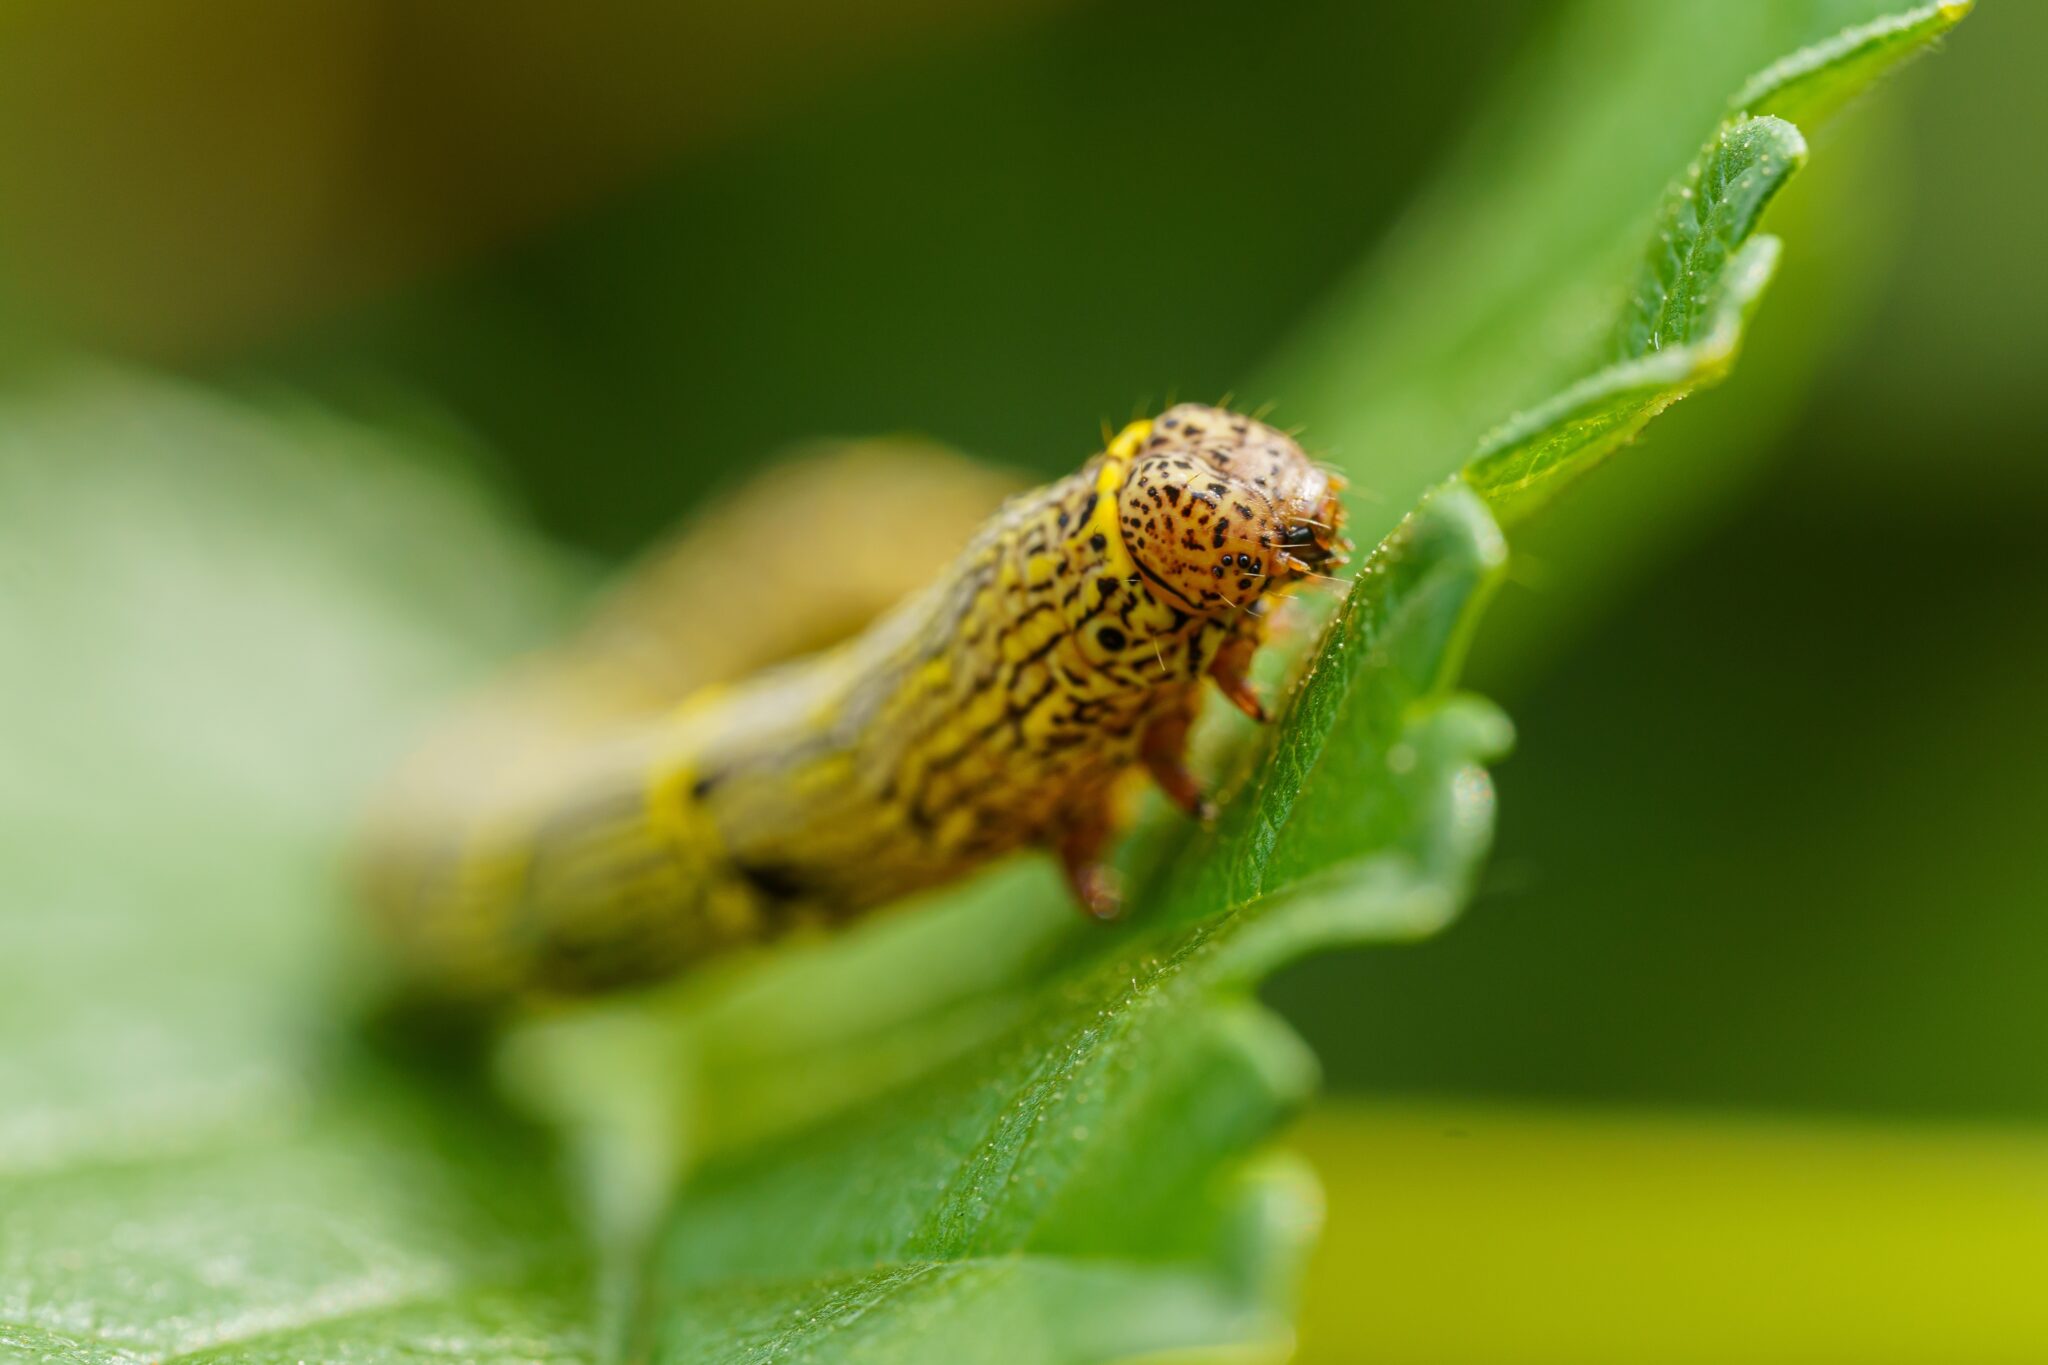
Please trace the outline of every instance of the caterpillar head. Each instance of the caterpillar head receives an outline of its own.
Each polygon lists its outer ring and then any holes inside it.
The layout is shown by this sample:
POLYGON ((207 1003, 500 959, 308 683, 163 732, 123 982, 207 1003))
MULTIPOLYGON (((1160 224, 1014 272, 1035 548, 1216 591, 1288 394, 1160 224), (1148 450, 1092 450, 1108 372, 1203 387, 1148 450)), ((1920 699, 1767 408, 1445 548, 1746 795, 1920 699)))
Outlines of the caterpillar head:
POLYGON ((1266 592, 1283 588, 1341 558, 1348 545, 1339 535, 1341 480, 1314 463, 1289 435, 1237 413, 1197 404, 1181 404, 1165 411, 1136 445, 1129 471, 1118 493, 1118 515, 1126 545, 1146 576, 1196 610, 1210 613, 1246 607, 1266 592))

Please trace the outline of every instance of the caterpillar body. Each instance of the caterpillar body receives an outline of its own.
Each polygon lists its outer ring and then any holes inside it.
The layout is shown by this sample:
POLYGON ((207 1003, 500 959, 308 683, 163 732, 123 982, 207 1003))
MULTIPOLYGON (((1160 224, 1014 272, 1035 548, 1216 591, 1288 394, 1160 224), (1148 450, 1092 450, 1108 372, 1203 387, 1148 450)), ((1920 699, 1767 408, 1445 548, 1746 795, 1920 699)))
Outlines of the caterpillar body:
POLYGON ((360 859, 372 915, 407 974, 432 991, 460 996, 590 991, 663 976, 717 953, 807 924, 838 922, 1027 846, 1054 850, 1080 905, 1098 917, 1115 914, 1118 893, 1103 860, 1116 833, 1114 790, 1132 768, 1147 769, 1176 804, 1199 816, 1207 805, 1183 758, 1206 678, 1254 717, 1264 713, 1245 676, 1273 598, 1342 553, 1336 481, 1283 432, 1225 409, 1186 404, 1127 427, 1075 473, 1006 502, 941 577, 843 644, 676 702, 544 728, 531 722, 566 708, 489 702, 464 718, 474 762, 410 764, 373 820, 360 859))

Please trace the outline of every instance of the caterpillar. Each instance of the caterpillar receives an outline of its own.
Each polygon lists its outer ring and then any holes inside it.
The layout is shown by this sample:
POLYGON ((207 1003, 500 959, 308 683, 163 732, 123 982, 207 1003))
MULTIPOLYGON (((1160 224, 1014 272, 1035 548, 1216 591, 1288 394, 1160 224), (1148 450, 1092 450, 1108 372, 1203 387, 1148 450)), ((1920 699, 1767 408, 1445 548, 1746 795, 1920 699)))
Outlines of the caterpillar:
MULTIPOLYGON (((1103 919, 1117 914, 1120 892, 1105 859, 1117 834, 1116 792, 1127 773, 1143 768, 1180 809, 1206 819, 1210 807, 1184 756, 1207 681, 1254 719, 1266 713, 1246 675, 1276 598, 1344 554, 1338 481, 1283 431, 1225 409, 1185 403, 1127 426, 1073 474, 1005 502, 940 577, 839 645, 680 699, 591 700, 601 689, 574 679, 574 657, 475 706, 400 776, 370 821, 359 856, 371 916, 408 978, 438 993, 466 997, 582 993, 642 982, 806 925, 832 925, 1030 846, 1052 850, 1081 909, 1103 919)), ((886 543, 895 519, 918 515, 875 486, 847 514, 886 543)))

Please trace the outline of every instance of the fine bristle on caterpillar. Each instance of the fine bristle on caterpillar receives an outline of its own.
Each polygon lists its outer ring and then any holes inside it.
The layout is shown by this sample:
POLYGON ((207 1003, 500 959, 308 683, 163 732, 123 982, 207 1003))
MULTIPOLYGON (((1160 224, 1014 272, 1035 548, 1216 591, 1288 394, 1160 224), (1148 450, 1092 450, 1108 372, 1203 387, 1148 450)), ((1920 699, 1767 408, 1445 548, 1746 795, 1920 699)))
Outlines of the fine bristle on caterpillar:
POLYGON ((1146 769, 1175 804, 1199 817, 1208 806, 1183 757, 1206 680, 1254 718, 1265 714, 1246 677, 1273 599, 1343 554, 1336 481, 1284 433, 1229 410, 1185 403, 1127 427, 1073 474, 1007 501, 940 577, 840 645, 677 700, 595 708, 563 680, 576 662, 490 696, 457 719, 455 738, 406 768, 375 813, 361 851, 362 883, 374 920, 409 977, 428 990, 461 997, 584 992, 658 978, 725 950, 812 924, 838 922, 1028 846, 1053 850, 1081 907, 1100 917, 1115 914, 1118 893, 1103 860, 1116 834, 1113 789, 1134 766, 1146 769))

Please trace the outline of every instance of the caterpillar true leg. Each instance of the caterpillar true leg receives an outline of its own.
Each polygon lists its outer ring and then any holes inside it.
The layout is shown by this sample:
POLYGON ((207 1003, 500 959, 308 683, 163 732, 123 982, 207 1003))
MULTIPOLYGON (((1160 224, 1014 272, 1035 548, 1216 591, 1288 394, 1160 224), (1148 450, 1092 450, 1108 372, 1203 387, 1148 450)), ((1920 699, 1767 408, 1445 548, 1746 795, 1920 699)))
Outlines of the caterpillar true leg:
POLYGON ((1141 739, 1140 759, 1169 800, 1196 819, 1205 822, 1214 817, 1214 805, 1204 796, 1199 782, 1186 766, 1185 757, 1193 715, 1192 705, 1163 714, 1148 725, 1141 739))
POLYGON ((1118 828, 1106 790, 1065 827, 1059 838, 1056 851, 1064 877, 1084 912, 1099 920, 1115 919, 1122 907, 1118 875, 1103 860, 1118 828))
POLYGON ((1268 718, 1265 707, 1248 677, 1251 662, 1261 642, 1262 630, 1256 626, 1235 632, 1222 644, 1210 666, 1209 674, 1224 696, 1254 721, 1264 723, 1268 718))

